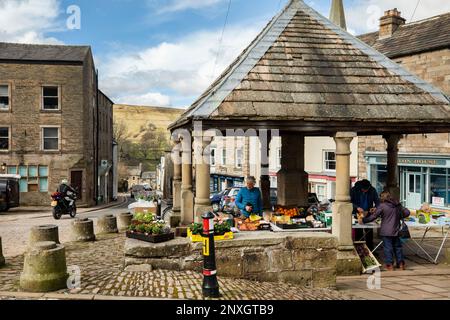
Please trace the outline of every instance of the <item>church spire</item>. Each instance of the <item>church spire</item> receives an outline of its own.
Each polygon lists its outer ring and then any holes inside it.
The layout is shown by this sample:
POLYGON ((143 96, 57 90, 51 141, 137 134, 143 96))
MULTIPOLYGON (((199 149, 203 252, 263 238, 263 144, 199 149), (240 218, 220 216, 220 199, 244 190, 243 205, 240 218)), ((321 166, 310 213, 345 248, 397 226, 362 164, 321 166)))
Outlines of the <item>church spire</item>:
POLYGON ((344 11, 343 0, 332 0, 332 3, 330 15, 330 20, 335 24, 341 27, 342 29, 347 30, 346 25, 345 13, 344 11))

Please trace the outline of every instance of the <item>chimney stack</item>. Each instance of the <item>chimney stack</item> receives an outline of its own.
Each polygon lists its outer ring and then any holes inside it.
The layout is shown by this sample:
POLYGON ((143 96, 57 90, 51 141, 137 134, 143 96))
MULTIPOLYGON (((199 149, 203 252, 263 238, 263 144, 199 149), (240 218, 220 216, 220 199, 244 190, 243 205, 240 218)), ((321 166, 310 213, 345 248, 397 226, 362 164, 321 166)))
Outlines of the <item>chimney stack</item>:
POLYGON ((330 15, 330 20, 335 24, 342 28, 342 29, 347 30, 346 25, 345 11, 344 10, 343 0, 332 0, 332 3, 330 15))
POLYGON ((379 38, 382 39, 391 37, 402 24, 403 26, 406 22, 406 18, 405 20, 402 16, 401 18, 401 12, 398 11, 396 7, 394 9, 386 11, 383 17, 380 18, 380 25, 379 38))

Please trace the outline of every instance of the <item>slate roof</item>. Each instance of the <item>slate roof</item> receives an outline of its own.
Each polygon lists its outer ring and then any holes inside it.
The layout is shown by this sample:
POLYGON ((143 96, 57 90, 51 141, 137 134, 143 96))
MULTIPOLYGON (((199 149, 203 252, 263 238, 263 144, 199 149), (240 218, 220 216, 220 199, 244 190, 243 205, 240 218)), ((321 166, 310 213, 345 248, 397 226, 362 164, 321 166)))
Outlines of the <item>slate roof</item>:
POLYGON ((382 122, 401 122, 424 121, 449 124, 450 120, 449 99, 438 89, 413 75, 366 44, 335 25, 308 6, 302 0, 291 0, 284 10, 271 21, 257 38, 182 116, 179 120, 170 126, 171 130, 185 125, 194 120, 231 120, 276 121, 280 120, 311 121, 351 121, 358 125, 363 121, 382 122))
POLYGON ((90 51, 90 46, 77 46, 55 45, 44 45, 26 44, 8 43, 0 42, 0 60, 6 60, 15 61, 19 60, 24 61, 57 62, 83 62, 86 56, 90 51))
POLYGON ((379 40, 379 32, 370 33, 359 36, 358 38, 376 49, 390 58, 396 58, 404 56, 446 48, 450 48, 450 13, 446 13, 431 18, 400 26, 397 30, 391 37, 379 40))

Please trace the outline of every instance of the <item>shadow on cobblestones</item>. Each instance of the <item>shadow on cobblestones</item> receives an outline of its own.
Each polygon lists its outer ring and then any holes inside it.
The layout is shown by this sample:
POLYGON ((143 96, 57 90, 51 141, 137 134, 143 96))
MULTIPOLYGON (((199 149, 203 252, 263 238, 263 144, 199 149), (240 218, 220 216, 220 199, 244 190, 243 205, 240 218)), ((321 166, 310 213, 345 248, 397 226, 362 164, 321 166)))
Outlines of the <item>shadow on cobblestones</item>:
MULTIPOLYGON (((97 241, 90 243, 65 243, 67 262, 67 266, 78 266, 81 271, 81 288, 71 290, 67 289, 57 292, 65 294, 83 294, 128 297, 143 297, 177 299, 203 299, 201 287, 202 281, 202 274, 190 271, 180 272, 161 270, 155 270, 151 272, 126 272, 122 270, 124 242, 125 238, 124 234, 98 236, 97 241)), ((240 279, 220 278, 219 283, 223 295, 221 299, 258 300, 272 300, 276 299, 285 300, 330 300, 353 299, 350 295, 344 294, 334 290, 316 289, 309 289, 286 284, 263 283, 240 279)), ((23 256, 9 258, 6 267, 0 270, 0 291, 19 292, 19 279, 23 264, 23 256)))

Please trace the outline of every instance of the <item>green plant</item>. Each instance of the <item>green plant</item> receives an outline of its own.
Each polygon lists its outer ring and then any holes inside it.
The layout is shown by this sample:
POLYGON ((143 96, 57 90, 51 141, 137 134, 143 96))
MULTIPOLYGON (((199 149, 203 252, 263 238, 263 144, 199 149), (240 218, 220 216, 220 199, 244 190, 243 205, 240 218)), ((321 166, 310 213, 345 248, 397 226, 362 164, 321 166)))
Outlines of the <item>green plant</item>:
POLYGON ((231 231, 231 228, 228 224, 224 223, 220 224, 219 222, 219 224, 215 224, 214 228, 214 232, 215 234, 219 234, 221 235, 231 231))
POLYGON ((194 223, 190 225, 189 228, 191 231, 193 235, 201 235, 203 232, 203 225, 200 223, 194 223))

